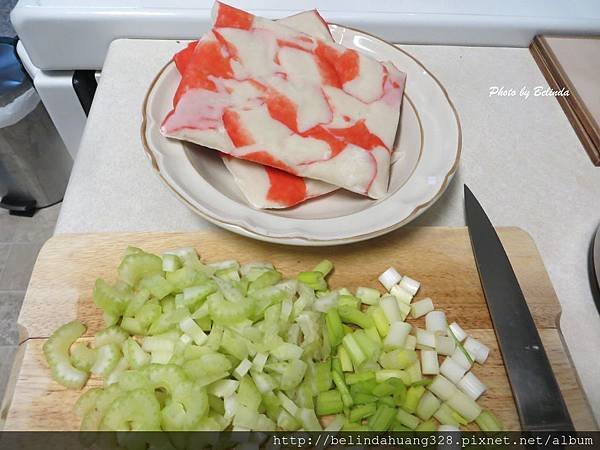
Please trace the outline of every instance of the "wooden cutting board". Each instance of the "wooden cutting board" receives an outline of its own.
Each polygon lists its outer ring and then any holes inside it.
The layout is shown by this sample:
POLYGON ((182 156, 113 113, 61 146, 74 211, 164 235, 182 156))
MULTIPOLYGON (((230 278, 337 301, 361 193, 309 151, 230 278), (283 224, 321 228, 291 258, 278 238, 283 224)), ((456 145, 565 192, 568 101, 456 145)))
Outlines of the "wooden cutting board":
MULTIPOLYGON (((67 390, 51 380, 41 350, 46 338, 59 326, 76 318, 89 325, 87 335, 91 335, 102 327, 101 315, 91 300, 92 285, 98 276, 112 282, 116 277, 116 268, 127 245, 137 246, 153 253, 181 246, 195 246, 205 261, 236 259, 243 263, 255 260, 270 260, 287 276, 293 276, 327 257, 335 263, 335 270, 329 281, 333 287, 380 286, 376 277, 390 265, 423 283, 417 298, 431 297, 437 308, 446 311, 449 321, 457 320, 471 334, 491 347, 490 357, 484 366, 476 366, 473 371, 490 388, 479 403, 495 412, 509 429, 518 429, 518 417, 477 274, 466 228, 405 228, 368 242, 336 247, 304 248, 264 243, 224 232, 62 235, 51 238, 42 249, 32 275, 19 320, 22 340, 1 414, 5 430, 78 430, 79 420, 71 411, 80 392, 67 390)), ((558 324, 560 307, 542 261, 532 240, 523 230, 503 227, 499 232, 520 283, 550 359, 576 427, 581 430, 596 430, 596 425, 562 340, 558 324)), ((97 380, 91 380, 87 386, 99 385, 97 380)))

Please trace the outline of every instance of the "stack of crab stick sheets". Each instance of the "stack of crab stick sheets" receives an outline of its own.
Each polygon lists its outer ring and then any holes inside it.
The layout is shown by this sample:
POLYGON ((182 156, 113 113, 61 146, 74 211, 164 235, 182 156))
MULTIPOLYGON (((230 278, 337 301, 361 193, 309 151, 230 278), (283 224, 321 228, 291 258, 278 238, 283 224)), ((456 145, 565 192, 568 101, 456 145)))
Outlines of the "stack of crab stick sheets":
POLYGON ((277 21, 265 19, 217 2, 213 10, 213 28, 198 41, 193 42, 173 57, 181 79, 173 99, 173 107, 162 122, 161 131, 166 137, 191 142, 220 152, 226 166, 251 205, 257 208, 286 208, 341 188, 375 199, 382 198, 387 192, 393 146, 399 122, 401 105, 406 76, 389 62, 379 62, 363 54, 335 43, 326 24, 317 11, 308 11, 277 21))

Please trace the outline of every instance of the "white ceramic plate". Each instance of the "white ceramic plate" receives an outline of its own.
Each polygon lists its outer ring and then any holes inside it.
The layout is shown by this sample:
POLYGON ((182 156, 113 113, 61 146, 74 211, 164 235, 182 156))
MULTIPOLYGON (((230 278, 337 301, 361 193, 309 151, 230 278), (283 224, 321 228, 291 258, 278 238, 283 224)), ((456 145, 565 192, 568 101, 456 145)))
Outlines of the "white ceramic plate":
POLYGON ((388 194, 384 199, 374 200, 342 190, 311 200, 292 208, 281 210, 256 210, 248 204, 216 152, 166 138, 160 134, 160 123, 171 108, 173 95, 181 78, 173 62, 167 64, 159 73, 150 87, 143 106, 142 141, 153 166, 162 180, 185 204, 202 217, 219 226, 249 237, 277 243, 312 246, 342 244, 364 240, 381 235, 408 223, 427 209, 443 193, 457 168, 461 149, 461 131, 458 115, 443 86, 424 66, 407 52, 384 41, 362 32, 338 25, 329 25, 335 41, 346 47, 358 50, 382 61, 389 60, 408 75, 402 109, 400 130, 396 142, 388 194))

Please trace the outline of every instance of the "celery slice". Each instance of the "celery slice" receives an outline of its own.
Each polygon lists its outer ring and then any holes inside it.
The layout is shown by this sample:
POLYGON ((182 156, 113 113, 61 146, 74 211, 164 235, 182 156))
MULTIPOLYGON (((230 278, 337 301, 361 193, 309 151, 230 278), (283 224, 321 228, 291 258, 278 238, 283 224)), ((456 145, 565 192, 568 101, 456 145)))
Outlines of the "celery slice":
POLYGON ((86 344, 82 343, 77 343, 72 346, 70 358, 73 365, 76 368, 83 371, 88 372, 90 371, 96 359, 97 353, 96 349, 89 348, 86 344))
POLYGON ((103 391, 101 388, 91 388, 86 391, 83 395, 81 395, 75 404, 74 409, 75 414, 81 417, 85 416, 89 412, 95 409, 97 400, 103 391))
POLYGON ((105 377, 113 371, 117 365, 122 355, 120 349, 120 345, 116 343, 112 343, 101 346, 98 350, 97 358, 90 371, 94 374, 105 377))
POLYGON ((280 384, 280 388, 287 391, 296 388, 302 381, 306 372, 307 364, 303 361, 299 359, 296 359, 289 362, 287 368, 282 375, 280 384))
POLYGON ((396 411, 396 409, 385 405, 380 405, 376 410, 376 412, 369 418, 368 422, 368 426, 370 431, 387 431, 393 422, 396 411))
POLYGON ((322 291, 327 290, 328 286, 323 273, 318 271, 310 271, 306 272, 302 272, 298 275, 297 279, 302 283, 310 287, 316 291, 322 291))
POLYGON ((121 293, 101 279, 97 279, 94 288, 92 296, 95 304, 102 310, 107 313, 114 316, 120 316, 125 311, 128 301, 127 296, 121 293))
POLYGON ((140 288, 147 289, 152 295, 160 300, 173 292, 175 288, 172 283, 167 280, 159 273, 156 273, 145 277, 140 281, 139 286, 140 288))
POLYGON ((374 323, 371 317, 357 309, 351 306, 342 305, 338 307, 338 313, 341 319, 345 323, 349 323, 354 324, 362 328, 368 328, 374 325, 374 323))
POLYGON ((97 332, 94 338, 94 347, 97 348, 110 344, 121 344, 129 337, 128 333, 119 327, 115 325, 108 328, 106 328, 97 332))
POLYGON ((134 339, 130 337, 123 344, 123 353, 129 364, 133 369, 138 369, 150 363, 150 357, 134 339))
POLYGON ((50 367, 52 374, 52 378, 57 382, 68 388, 79 389, 84 386, 89 376, 87 372, 74 367, 70 360, 69 349, 75 340, 79 338, 85 331, 86 327, 78 321, 73 321, 62 326, 53 333, 43 346, 43 351, 47 362, 50 367))
POLYGON ((475 420, 476 423, 482 431, 486 432, 501 431, 504 429, 502 423, 488 410, 483 410, 475 420))
POLYGON ((113 431, 160 431, 160 406, 158 401, 152 392, 144 389, 138 389, 130 392, 114 401, 108 409, 102 421, 102 429, 113 431))
POLYGON ((124 257, 118 269, 119 277, 133 287, 143 278, 150 275, 162 273, 162 262, 161 258, 155 255, 143 252, 137 252, 139 253, 130 254, 124 257))
POLYGON ((344 404, 342 400, 342 396, 338 390, 331 390, 324 392, 320 393, 317 397, 316 406, 316 415, 321 416, 335 414, 342 412, 344 408, 344 404))

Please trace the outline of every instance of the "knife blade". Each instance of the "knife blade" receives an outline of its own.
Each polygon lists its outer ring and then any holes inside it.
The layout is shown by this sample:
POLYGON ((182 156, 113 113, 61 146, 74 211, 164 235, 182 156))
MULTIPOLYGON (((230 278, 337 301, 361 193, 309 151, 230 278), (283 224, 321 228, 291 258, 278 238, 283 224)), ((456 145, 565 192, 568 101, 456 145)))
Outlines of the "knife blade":
POLYGON ((466 221, 478 272, 486 301, 512 390, 523 431, 574 431, 571 419, 520 286, 501 242, 485 212, 469 188, 465 184, 464 188, 466 221))

